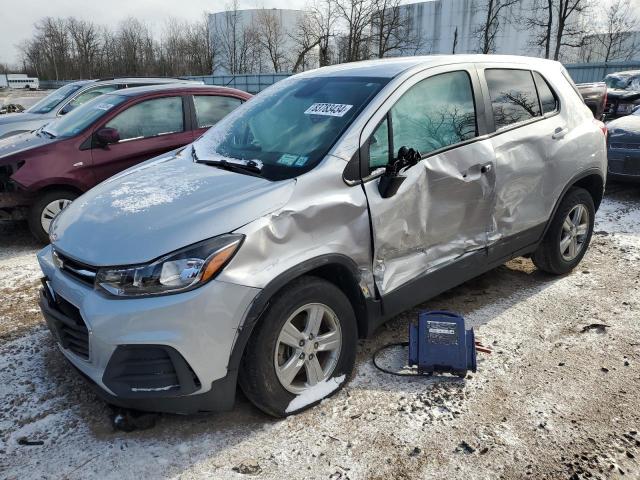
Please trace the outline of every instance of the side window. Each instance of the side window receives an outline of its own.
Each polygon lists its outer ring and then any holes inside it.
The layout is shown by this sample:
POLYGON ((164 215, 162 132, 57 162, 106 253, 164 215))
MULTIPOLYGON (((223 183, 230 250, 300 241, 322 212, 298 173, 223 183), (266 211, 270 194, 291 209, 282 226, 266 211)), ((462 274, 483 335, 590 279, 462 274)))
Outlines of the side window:
POLYGON ((541 114, 533 78, 531 72, 527 70, 503 69, 486 69, 485 74, 491 100, 496 129, 528 120, 541 114))
POLYGON ((87 90, 79 95, 69 103, 69 104, 64 110, 68 111, 81 105, 86 102, 103 94, 117 90, 117 85, 105 85, 97 87, 87 90))
POLYGON ((456 71, 433 76, 421 81, 408 90, 391 109, 392 125, 392 147, 394 157, 401 146, 417 149, 423 155, 441 148, 471 139, 477 135, 476 117, 472 87, 469 75, 464 71, 456 71))
POLYGON ((182 97, 167 97, 148 100, 136 104, 119 114, 107 123, 105 127, 114 128, 119 131, 121 141, 126 140, 150 137, 184 131, 182 97))
POLYGON ((386 116, 382 123, 377 128, 369 140, 369 162, 370 170, 373 170, 377 168, 386 166, 389 162, 389 139, 388 120, 386 116))
POLYGON ((196 95, 193 97, 196 112, 197 128, 204 128, 212 126, 241 104, 241 100, 236 98, 231 97, 207 95, 196 95))
POLYGON ((537 72, 533 72, 534 77, 543 114, 545 114, 557 111, 559 106, 557 98, 555 94, 543 76, 537 72))

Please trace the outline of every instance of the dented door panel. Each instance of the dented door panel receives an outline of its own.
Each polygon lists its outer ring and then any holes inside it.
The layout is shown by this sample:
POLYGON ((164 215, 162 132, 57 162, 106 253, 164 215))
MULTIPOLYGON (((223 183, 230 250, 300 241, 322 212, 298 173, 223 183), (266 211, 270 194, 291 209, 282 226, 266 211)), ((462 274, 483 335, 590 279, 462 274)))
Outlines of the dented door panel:
POLYGON ((406 179, 395 196, 386 199, 380 196, 377 179, 366 183, 365 187, 371 211, 374 242, 374 275, 377 286, 381 294, 388 293, 416 277, 454 261, 466 253, 484 248, 487 240, 487 230, 492 209, 495 175, 493 167, 485 173, 481 172, 482 165, 493 164, 493 153, 490 142, 485 140, 472 143, 426 158, 406 172, 406 179))

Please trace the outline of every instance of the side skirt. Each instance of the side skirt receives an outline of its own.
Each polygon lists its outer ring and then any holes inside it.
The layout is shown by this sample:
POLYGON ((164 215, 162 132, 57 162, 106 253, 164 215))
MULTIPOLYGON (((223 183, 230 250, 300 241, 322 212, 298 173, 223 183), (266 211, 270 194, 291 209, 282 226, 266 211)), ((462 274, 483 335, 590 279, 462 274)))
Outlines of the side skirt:
POLYGON ((435 271, 427 273, 416 278, 382 297, 379 303, 372 300, 368 306, 369 316, 368 334, 372 333, 380 326, 388 320, 402 312, 414 307, 446 291, 493 269, 516 257, 532 253, 537 247, 542 238, 545 228, 545 223, 498 242, 490 247, 463 255, 456 261, 435 271))

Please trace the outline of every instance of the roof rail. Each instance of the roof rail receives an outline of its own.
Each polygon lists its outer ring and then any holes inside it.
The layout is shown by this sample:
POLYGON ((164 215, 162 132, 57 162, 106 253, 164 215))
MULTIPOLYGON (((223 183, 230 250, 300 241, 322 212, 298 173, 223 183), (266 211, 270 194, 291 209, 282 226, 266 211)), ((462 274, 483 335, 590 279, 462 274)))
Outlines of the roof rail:
POLYGON ((115 77, 107 77, 96 79, 94 81, 107 81, 121 79, 156 79, 179 80, 189 80, 184 78, 176 77, 151 76, 119 76, 115 77))

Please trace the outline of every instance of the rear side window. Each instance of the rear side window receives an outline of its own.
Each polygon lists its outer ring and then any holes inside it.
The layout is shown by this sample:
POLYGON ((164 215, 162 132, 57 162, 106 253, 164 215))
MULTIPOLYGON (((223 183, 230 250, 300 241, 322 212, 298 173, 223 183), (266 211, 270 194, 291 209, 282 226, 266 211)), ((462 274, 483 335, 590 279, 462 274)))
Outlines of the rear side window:
POLYGON ((541 115, 539 103, 533 78, 531 72, 527 70, 503 69, 486 69, 485 74, 490 96, 496 129, 522 122, 541 115))
POLYGON ((136 104, 119 114, 104 126, 118 130, 121 140, 128 140, 152 137, 165 134, 180 132, 184 131, 184 125, 182 97, 168 97, 148 100, 136 104))
MULTIPOLYGON (((476 117, 472 87, 469 75, 464 71, 456 71, 433 76, 421 81, 408 90, 391 109, 393 150, 394 154, 403 146, 416 149, 423 155, 435 150, 468 140, 476 136, 476 117)), ((385 132, 380 132, 381 139, 385 132)))
POLYGON ((534 77, 543 114, 551 113, 558 110, 558 102, 557 97, 545 79, 537 72, 533 72, 534 77))
POLYGON ((241 104, 241 100, 233 97, 206 95, 197 95, 193 97, 196 112, 197 128, 206 128, 212 126, 241 104))

